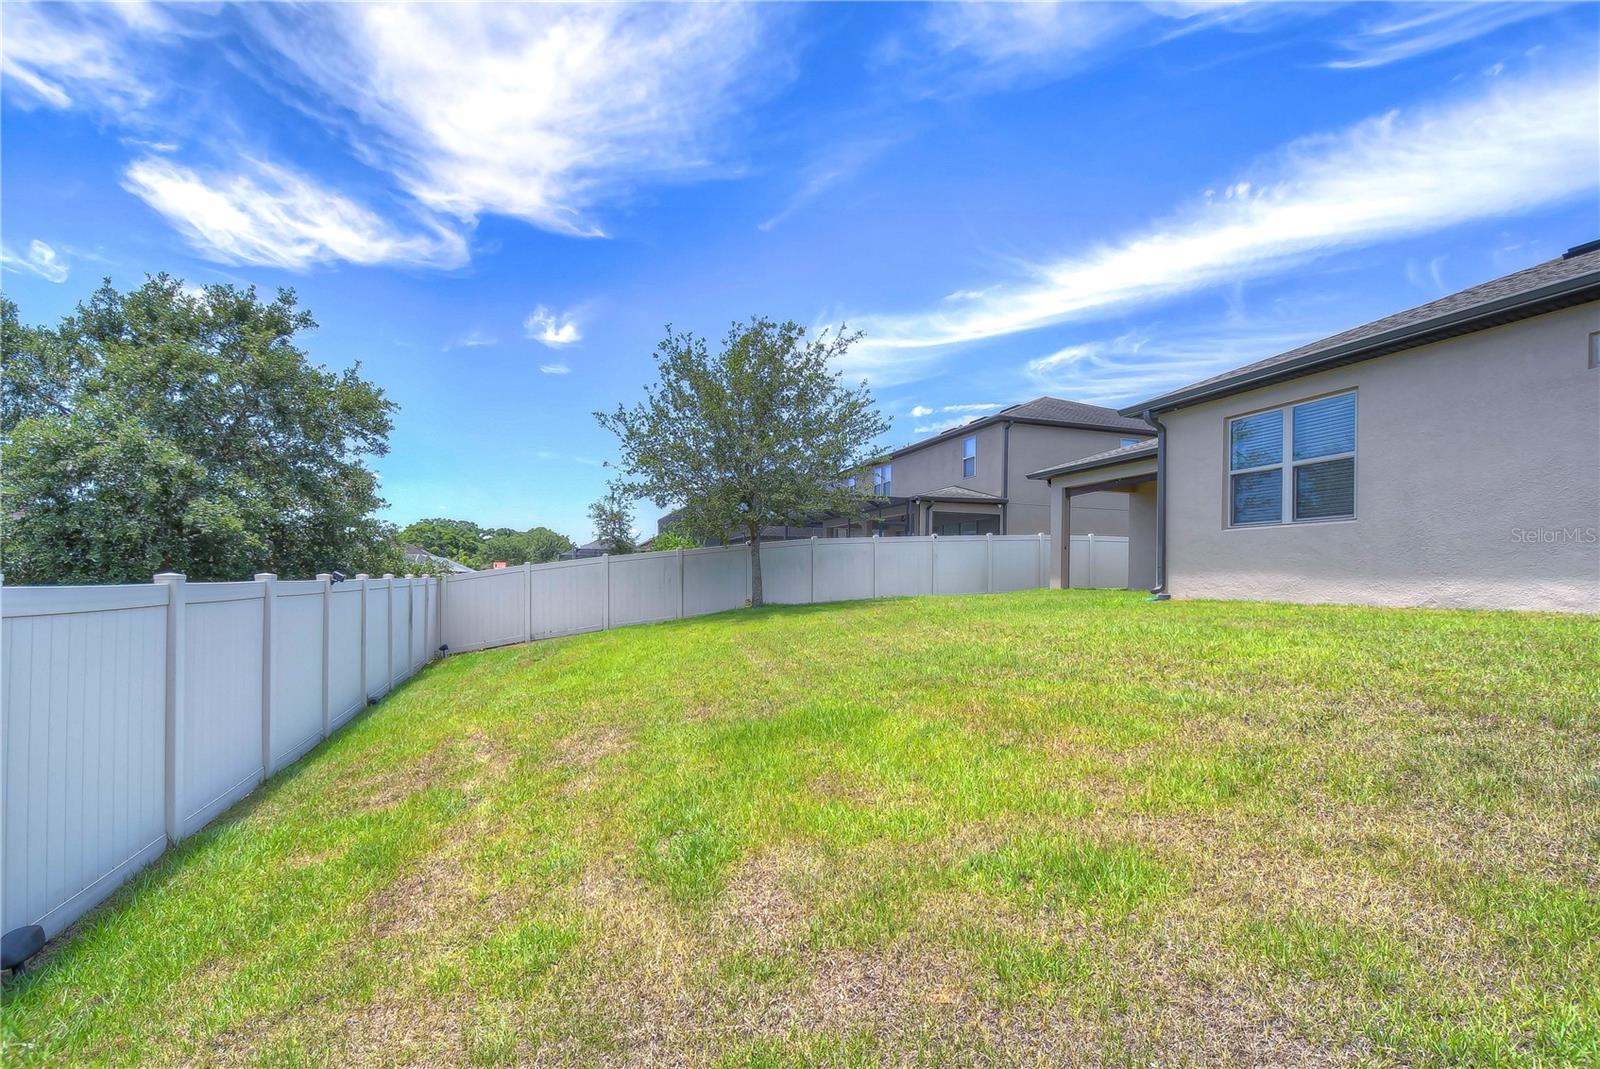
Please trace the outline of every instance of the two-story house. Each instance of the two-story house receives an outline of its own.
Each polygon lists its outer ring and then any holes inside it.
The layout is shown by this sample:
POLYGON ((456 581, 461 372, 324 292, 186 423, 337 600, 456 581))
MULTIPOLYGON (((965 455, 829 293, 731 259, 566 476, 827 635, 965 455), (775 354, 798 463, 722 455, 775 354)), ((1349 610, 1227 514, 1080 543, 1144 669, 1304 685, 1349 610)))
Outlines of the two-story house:
MULTIPOLYGON (((1034 534, 1051 530, 1051 491, 1026 475, 1047 463, 1059 463, 1062 456, 1084 457, 1150 438, 1153 429, 1141 420, 1125 417, 1112 409, 1046 396, 1006 408, 885 454, 873 467, 873 490, 878 500, 860 516, 824 518, 818 522, 825 536, 960 534, 1034 534)), ((1125 494, 1107 493, 1074 501, 1072 534, 1126 535, 1128 502, 1125 494)))

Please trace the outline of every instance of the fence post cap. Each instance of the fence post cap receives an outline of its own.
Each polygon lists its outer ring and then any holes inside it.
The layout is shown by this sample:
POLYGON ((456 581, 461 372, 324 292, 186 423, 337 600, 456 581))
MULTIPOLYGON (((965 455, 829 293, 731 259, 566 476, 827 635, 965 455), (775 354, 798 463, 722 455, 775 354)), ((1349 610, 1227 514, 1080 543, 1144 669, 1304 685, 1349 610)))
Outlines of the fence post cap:
POLYGON ((391 580, 395 577, 393 573, 384 573, 382 578, 391 580))
POLYGON ((315 577, 317 580, 326 583, 332 582, 332 573, 318 573, 315 577))
POLYGON ((172 571, 155 573, 153 577, 153 582, 162 583, 182 583, 186 581, 186 577, 184 573, 172 571))
POLYGON ((354 578, 363 581, 368 580, 372 577, 367 573, 358 573, 354 578))
POLYGON ((269 572, 262 572, 260 573, 255 573, 253 577, 255 581, 261 582, 259 581, 276 580, 278 574, 269 572))

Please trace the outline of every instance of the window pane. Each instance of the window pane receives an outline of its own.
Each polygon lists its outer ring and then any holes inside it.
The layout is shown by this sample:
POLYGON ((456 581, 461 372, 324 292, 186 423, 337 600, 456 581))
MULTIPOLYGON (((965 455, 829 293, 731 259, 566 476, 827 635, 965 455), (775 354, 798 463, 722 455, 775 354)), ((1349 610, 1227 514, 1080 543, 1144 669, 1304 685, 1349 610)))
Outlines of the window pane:
POLYGON ((1346 458, 1299 466, 1295 472, 1295 519, 1314 519, 1354 516, 1354 458, 1346 458))
POLYGON ((963 463, 963 478, 969 478, 975 476, 976 468, 975 457, 966 457, 963 463))
POLYGON ((1278 410, 1234 419, 1230 423, 1230 468, 1235 470, 1281 463, 1283 450, 1283 412, 1278 410))
POLYGON ((1282 518, 1282 469, 1273 470, 1232 476, 1232 524, 1242 524, 1280 522, 1282 518))
POLYGON ((963 454, 964 458, 971 458, 975 457, 976 451, 976 437, 972 436, 964 439, 963 448, 963 454))
POLYGON ((1356 398, 1354 394, 1345 394, 1295 406, 1293 410, 1293 453, 1296 460, 1308 459, 1355 451, 1355 432, 1356 398))

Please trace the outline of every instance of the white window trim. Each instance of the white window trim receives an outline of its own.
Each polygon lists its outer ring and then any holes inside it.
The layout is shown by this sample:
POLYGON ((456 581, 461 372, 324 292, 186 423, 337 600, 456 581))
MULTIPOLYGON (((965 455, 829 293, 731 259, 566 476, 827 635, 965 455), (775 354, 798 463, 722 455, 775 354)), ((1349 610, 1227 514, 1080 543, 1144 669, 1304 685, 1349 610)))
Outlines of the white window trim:
MULTIPOLYGON (((1354 522, 1358 517, 1359 477, 1358 450, 1299 460, 1293 460, 1293 409, 1300 405, 1346 395, 1357 396, 1358 390, 1346 389, 1299 399, 1227 417, 1224 423, 1224 526, 1230 529, 1251 529, 1318 524, 1354 522), (1293 515, 1295 506, 1294 478, 1297 468, 1343 459, 1352 460, 1352 511, 1347 515, 1328 517, 1297 518, 1293 515), (1281 411, 1283 420, 1282 458, 1279 463, 1236 469, 1231 467, 1231 424, 1237 420, 1274 412, 1281 411), (1279 519, 1251 522, 1235 522, 1233 518, 1233 476, 1280 469, 1282 473, 1279 519)), ((1360 402, 1356 401, 1353 430, 1359 447, 1360 402)))
POLYGON ((962 479, 973 478, 977 477, 977 435, 964 436, 963 443, 962 466, 962 479), (967 473, 967 463, 970 459, 972 463, 972 474, 967 473), (970 442, 971 448, 971 454, 967 454, 967 446, 970 442))

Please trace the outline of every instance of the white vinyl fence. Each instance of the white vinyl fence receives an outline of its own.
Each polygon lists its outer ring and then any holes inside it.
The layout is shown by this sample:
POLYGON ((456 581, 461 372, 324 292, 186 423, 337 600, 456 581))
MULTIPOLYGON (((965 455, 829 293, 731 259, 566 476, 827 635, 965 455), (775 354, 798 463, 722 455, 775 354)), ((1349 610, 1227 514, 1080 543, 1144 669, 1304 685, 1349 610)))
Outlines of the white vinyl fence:
MULTIPOLYGON (((738 609, 752 597, 748 546, 731 546, 599 557, 451 575, 444 580, 443 641, 452 653, 636 624, 738 609)), ((1047 584, 1049 541, 1044 535, 809 539, 766 543, 761 548, 764 598, 772 604, 811 603, 913 595, 1001 592, 1041 587, 1047 584)), ((1110 584, 1110 563, 1103 561, 1096 575, 1110 584)), ((1124 538, 1122 586, 1126 584, 1126 543, 1124 538)))
POLYGON ((438 580, 403 578, 285 581, 263 573, 252 582, 186 583, 181 575, 160 575, 152 585, 81 587, 11 587, 0 591, 0 701, 0 807, 0 863, 0 931, 37 923, 52 937, 172 843, 198 830, 277 770, 288 765, 434 656, 440 637, 438 580))
POLYGON ((1091 535, 1071 536, 1069 555, 1069 586, 1076 588, 1127 588, 1129 580, 1129 539, 1125 536, 1091 535))
MULTIPOLYGON (((286 581, 263 573, 252 582, 186 583, 181 575, 160 575, 153 585, 13 588, 0 590, 0 776, 0 931, 37 922, 52 937, 171 844, 196 831, 445 649, 457 652, 734 609, 751 598, 748 548, 718 547, 578 560, 429 578, 286 581)), ((771 603, 812 603, 881 597, 1014 591, 1047 585, 1049 540, 1043 535, 817 539, 763 545, 764 597, 771 603)), ((1127 581, 1127 539, 1072 539, 1072 586, 1125 586, 1127 581)))

